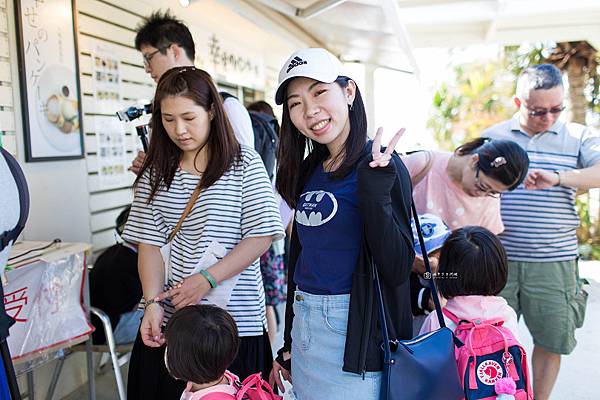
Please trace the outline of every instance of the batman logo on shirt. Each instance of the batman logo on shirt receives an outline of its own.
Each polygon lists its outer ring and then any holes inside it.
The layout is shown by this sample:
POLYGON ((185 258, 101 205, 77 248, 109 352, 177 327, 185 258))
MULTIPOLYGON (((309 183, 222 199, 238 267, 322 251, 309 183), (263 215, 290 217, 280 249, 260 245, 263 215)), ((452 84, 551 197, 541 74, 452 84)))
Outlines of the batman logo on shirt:
POLYGON ((309 191, 301 195, 298 204, 295 216, 296 222, 304 226, 315 227, 323 225, 330 221, 336 214, 338 209, 338 204, 336 198, 332 193, 324 191, 309 191))

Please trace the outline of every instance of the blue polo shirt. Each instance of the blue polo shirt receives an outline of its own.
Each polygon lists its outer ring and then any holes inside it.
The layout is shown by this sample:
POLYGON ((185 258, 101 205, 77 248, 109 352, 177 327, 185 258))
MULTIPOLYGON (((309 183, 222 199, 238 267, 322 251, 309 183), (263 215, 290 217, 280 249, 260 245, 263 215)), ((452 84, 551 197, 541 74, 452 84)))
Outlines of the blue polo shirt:
MULTIPOLYGON (((522 184, 512 192, 503 193, 501 197, 501 214, 505 229, 499 236, 507 252, 508 260, 513 261, 540 262, 569 261, 578 257, 578 245, 575 231, 580 222, 575 205, 575 189, 563 186, 552 187, 544 190, 526 190, 522 184)), ((550 171, 579 169, 589 167, 600 161, 600 136, 583 125, 558 121, 547 131, 531 136, 522 131, 516 114, 512 119, 493 126, 483 132, 482 136, 494 139, 505 139, 514 141, 527 151, 532 169, 542 169, 550 171)))
POLYGON ((305 186, 297 206, 295 216, 297 231, 302 248, 296 264, 294 280, 300 290, 313 294, 330 295, 350 293, 352 278, 358 259, 362 239, 363 221, 358 211, 357 184, 357 174, 356 169, 343 179, 331 179, 330 175, 319 165, 305 186))

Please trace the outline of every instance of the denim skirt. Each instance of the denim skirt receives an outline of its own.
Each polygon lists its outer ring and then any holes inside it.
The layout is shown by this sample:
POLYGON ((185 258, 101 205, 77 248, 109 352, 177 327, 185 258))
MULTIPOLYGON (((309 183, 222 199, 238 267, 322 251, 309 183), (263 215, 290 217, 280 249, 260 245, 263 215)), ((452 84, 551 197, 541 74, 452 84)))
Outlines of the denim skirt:
POLYGON ((292 372, 293 390, 297 400, 337 399, 344 400, 354 399, 369 400, 379 399, 381 380, 381 372, 366 372, 364 376, 342 371, 349 310, 350 295, 316 295, 296 290, 293 308, 295 313, 292 330, 292 372))

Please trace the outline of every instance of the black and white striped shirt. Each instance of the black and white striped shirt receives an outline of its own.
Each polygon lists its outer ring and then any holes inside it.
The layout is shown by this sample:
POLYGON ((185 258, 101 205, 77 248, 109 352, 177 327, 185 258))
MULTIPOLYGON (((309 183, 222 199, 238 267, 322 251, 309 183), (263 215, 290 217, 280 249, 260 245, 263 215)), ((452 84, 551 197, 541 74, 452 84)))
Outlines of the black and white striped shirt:
MULTIPOLYGON (((254 150, 242 145, 241 158, 212 186, 203 190, 181 228, 171 243, 171 268, 167 284, 172 286, 191 274, 205 250, 214 241, 219 242, 229 253, 243 238, 267 236, 283 237, 284 233, 272 187, 260 157, 254 150)), ((144 175, 137 186, 134 200, 123 237, 126 240, 161 247, 166 244, 168 235, 174 228, 182 214, 188 201, 198 182, 200 177, 178 169, 169 190, 160 189, 148 205, 150 190, 148 175, 144 175)), ((261 336, 266 325, 264 289, 258 259, 240 274, 226 308, 236 321, 240 336, 261 336)), ((175 312, 174 308, 168 300, 165 304, 165 322, 175 312)))

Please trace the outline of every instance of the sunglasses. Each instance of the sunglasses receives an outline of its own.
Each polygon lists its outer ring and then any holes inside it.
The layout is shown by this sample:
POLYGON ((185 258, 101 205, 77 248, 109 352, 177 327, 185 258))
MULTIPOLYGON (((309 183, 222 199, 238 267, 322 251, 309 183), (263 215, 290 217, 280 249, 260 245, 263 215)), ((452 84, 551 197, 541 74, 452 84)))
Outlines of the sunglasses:
POLYGON ((532 117, 542 117, 549 113, 554 114, 558 114, 562 112, 566 107, 564 106, 560 106, 562 107, 557 107, 545 110, 533 110, 528 107, 526 107, 528 111, 528 115, 532 117))
POLYGON ((501 194, 500 192, 494 191, 495 190, 485 188, 481 183, 479 178, 480 168, 476 168, 475 179, 475 188, 479 191, 486 194, 486 196, 495 198, 499 198, 501 194))

